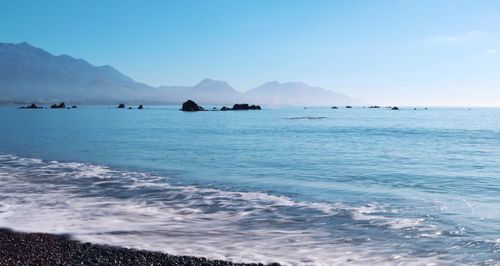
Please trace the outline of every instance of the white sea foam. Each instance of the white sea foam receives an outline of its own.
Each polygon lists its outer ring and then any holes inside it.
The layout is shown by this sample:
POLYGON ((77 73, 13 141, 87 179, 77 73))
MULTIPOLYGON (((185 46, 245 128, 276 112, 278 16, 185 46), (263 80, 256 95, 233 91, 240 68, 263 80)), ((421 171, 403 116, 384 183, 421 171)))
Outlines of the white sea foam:
POLYGON ((386 224, 393 229, 405 229, 419 226, 420 220, 395 219, 386 216, 384 207, 376 203, 365 206, 348 206, 341 204, 298 202, 288 197, 258 192, 236 192, 190 186, 171 185, 166 177, 157 176, 134 172, 114 170, 106 167, 80 163, 46 162, 36 159, 22 158, 10 155, 0 155, 0 226, 22 231, 57 233, 69 233, 79 240, 166 252, 171 254, 201 256, 238 262, 277 262, 287 265, 336 265, 349 264, 372 265, 389 265, 400 264, 423 265, 440 261, 438 256, 416 257, 401 250, 388 249, 387 243, 382 244, 369 238, 359 241, 340 238, 320 225, 331 223, 340 212, 347 212, 356 221, 375 221, 382 225, 386 224))
POLYGON ((430 231, 437 232, 439 229, 434 225, 427 224, 423 226, 424 219, 420 218, 402 218, 390 217, 384 214, 393 214, 398 212, 398 210, 389 210, 385 209, 383 205, 377 203, 373 203, 368 205, 357 207, 345 207, 352 211, 352 215, 353 219, 358 220, 363 220, 370 221, 376 224, 389 226, 390 228, 397 229, 412 229, 424 231, 430 231))

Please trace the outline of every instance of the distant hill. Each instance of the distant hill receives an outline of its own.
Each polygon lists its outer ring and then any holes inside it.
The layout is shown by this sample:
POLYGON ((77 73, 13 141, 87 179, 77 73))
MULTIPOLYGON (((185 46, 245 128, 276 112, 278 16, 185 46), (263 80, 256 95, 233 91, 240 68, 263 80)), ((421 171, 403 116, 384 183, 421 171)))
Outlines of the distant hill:
POLYGON ((158 88, 158 95, 163 99, 167 99, 171 102, 183 102, 188 98, 200 103, 217 104, 229 104, 239 102, 244 100, 243 94, 237 91, 226 82, 209 79, 204 79, 199 83, 192 87, 186 86, 162 86, 158 88))
POLYGON ((292 82, 280 83, 275 81, 264 84, 256 88, 250 90, 245 93, 246 97, 251 101, 256 101, 260 100, 264 103, 270 105, 289 105, 294 106, 301 105, 325 106, 336 105, 358 105, 362 104, 361 101, 352 99, 346 95, 317 87, 313 87, 301 82, 292 82))
POLYGON ((55 56, 41 49, 33 47, 27 43, 13 44, 0 43, 0 100, 5 101, 51 101, 60 100, 84 102, 91 101, 113 101, 133 99, 140 100, 152 87, 136 82, 109 66, 94 66, 83 60, 64 55, 55 56))
POLYGON ((180 103, 188 99, 192 99, 200 103, 209 104, 230 104, 240 102, 247 102, 265 105, 298 105, 303 106, 322 105, 327 106, 334 105, 355 104, 360 103, 345 95, 316 87, 312 87, 300 82, 292 83, 269 82, 243 93, 239 92, 223 81, 206 79, 193 86, 169 86, 153 87, 146 84, 137 82, 110 66, 95 66, 82 59, 76 59, 70 56, 64 55, 55 56, 39 48, 34 47, 27 43, 14 44, 8 43, 0 43, 0 102, 36 102, 43 103, 59 101, 64 101, 84 103, 107 103, 114 104, 118 102, 163 103, 180 103))

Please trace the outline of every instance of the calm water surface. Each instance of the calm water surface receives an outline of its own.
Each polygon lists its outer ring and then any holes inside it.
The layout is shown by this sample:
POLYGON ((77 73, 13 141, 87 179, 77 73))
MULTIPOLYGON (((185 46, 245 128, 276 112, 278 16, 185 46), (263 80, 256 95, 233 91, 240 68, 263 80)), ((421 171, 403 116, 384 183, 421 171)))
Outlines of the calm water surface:
POLYGON ((180 255, 191 255, 245 262, 277 262, 294 265, 368 264, 443 265, 469 264, 500 265, 500 109, 472 108, 415 110, 411 108, 395 111, 385 109, 271 108, 259 111, 182 113, 176 107, 150 107, 143 110, 126 110, 103 107, 84 107, 68 110, 22 110, 7 106, 0 108, 0 226, 17 230, 72 234, 76 239, 145 249, 158 250, 180 255))

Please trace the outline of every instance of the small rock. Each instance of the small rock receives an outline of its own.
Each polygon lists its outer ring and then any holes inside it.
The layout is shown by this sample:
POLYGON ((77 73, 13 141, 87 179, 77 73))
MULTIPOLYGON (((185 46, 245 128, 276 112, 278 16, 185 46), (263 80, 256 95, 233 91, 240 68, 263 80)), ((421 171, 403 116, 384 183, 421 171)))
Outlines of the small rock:
POLYGON ((51 108, 54 109, 65 109, 66 107, 64 102, 60 102, 62 103, 56 104, 51 105, 51 108))
POLYGON ((144 109, 144 107, 142 104, 138 106, 138 109, 142 109, 140 110, 144 109))
POLYGON ((397 107, 392 107, 391 110, 399 110, 399 108, 397 107))
POLYGON ((35 104, 32 104, 28 106, 18 107, 21 109, 41 109, 44 107, 39 107, 35 104))
POLYGON ((119 104, 117 108, 122 108, 120 109, 125 108, 125 104, 121 103, 122 104, 119 104))

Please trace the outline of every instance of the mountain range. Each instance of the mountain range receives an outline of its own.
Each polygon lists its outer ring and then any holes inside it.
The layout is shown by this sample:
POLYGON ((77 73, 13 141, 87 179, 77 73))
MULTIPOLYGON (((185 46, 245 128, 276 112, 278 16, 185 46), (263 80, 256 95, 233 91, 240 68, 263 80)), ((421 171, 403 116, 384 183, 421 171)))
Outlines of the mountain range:
POLYGON ((346 95, 317 87, 313 87, 301 82, 292 82, 280 83, 275 81, 266 83, 243 93, 236 90, 226 82, 210 79, 206 79, 193 86, 165 86, 155 87, 138 82, 107 65, 103 66, 95 66, 82 59, 77 59, 67 55, 55 56, 44 50, 24 42, 19 44, 5 43, 0 43, 0 102, 36 102, 43 103, 47 102, 64 101, 79 103, 115 103, 119 102, 138 103, 178 103, 191 99, 203 104, 230 104, 240 102, 247 102, 264 105, 320 106, 341 105, 356 105, 362 103, 346 95))

